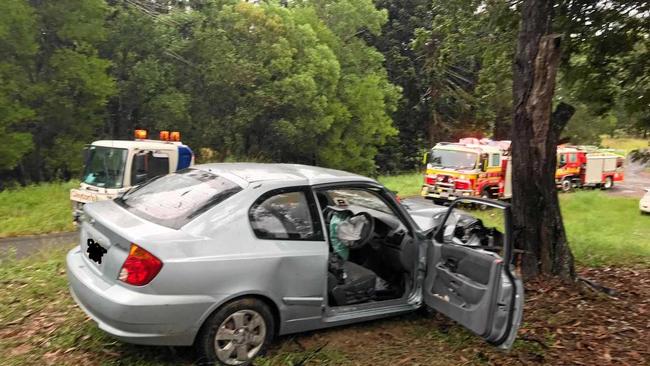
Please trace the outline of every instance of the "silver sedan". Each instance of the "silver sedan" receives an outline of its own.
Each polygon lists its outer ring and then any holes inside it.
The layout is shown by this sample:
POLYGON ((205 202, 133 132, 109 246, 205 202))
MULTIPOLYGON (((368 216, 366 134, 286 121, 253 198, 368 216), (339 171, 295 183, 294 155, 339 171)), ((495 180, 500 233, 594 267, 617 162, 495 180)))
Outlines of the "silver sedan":
POLYGON ((456 209, 457 202, 446 208, 418 202, 401 203, 396 196, 372 179, 336 170, 301 165, 236 163, 200 165, 152 180, 115 199, 86 205, 81 220, 80 244, 66 255, 71 296, 102 330, 125 342, 152 345, 194 345, 204 362, 231 365, 246 365, 263 352, 275 336, 370 320, 410 312, 425 305, 447 316, 494 345, 506 349, 512 345, 521 320, 523 308, 523 286, 512 269, 512 247, 508 204, 467 198, 462 201, 485 204, 503 212, 505 225, 500 230, 485 227, 482 222, 456 209))

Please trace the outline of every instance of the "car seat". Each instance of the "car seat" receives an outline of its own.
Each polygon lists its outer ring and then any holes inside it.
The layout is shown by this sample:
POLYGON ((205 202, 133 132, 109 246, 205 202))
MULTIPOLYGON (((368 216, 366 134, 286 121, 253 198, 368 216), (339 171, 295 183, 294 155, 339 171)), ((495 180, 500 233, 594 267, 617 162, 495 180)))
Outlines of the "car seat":
POLYGON ((362 266, 347 260, 350 247, 365 244, 374 233, 374 222, 369 214, 365 213, 354 214, 349 210, 339 207, 330 207, 326 208, 325 217, 329 228, 331 251, 328 274, 328 293, 331 303, 336 306, 347 305, 365 302, 373 299, 375 292, 375 285, 377 281, 377 275, 372 271, 362 266), (350 238, 350 232, 346 232, 347 237, 343 239, 339 237, 341 227, 353 230, 359 239, 354 241, 346 240, 350 238), (346 225, 361 217, 366 220, 357 220, 356 224, 346 225))

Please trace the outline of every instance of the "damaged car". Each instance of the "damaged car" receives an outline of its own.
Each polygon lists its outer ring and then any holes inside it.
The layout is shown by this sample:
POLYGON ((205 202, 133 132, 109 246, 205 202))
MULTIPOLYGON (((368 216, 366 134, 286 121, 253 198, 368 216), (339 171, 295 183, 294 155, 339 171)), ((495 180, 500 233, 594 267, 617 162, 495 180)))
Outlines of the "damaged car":
POLYGON ((151 180, 114 200, 86 204, 80 220, 80 243, 66 255, 70 291, 77 304, 106 332, 123 341, 136 344, 184 346, 194 345, 203 363, 230 365, 250 365, 255 357, 262 354, 275 336, 366 321, 411 312, 426 306, 450 318, 498 348, 511 348, 523 315, 523 285, 514 270, 509 204, 476 198, 462 198, 445 208, 418 201, 403 202, 373 179, 341 171, 303 165, 232 163, 199 165, 151 180), (491 227, 457 209, 460 202, 486 205, 502 215, 501 228, 491 227))

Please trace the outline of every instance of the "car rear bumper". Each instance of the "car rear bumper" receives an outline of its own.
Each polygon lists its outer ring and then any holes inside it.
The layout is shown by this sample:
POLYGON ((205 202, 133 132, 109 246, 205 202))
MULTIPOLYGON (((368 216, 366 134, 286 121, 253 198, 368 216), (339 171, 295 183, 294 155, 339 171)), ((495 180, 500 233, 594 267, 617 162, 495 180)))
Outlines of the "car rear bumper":
POLYGON ((82 310, 98 324, 99 328, 120 340, 130 343, 149 345, 191 345, 208 311, 214 303, 214 299, 207 296, 193 296, 185 295, 179 296, 155 295, 138 292, 121 285, 108 283, 88 268, 88 264, 84 259, 80 247, 74 247, 66 257, 67 273, 71 295, 82 310))

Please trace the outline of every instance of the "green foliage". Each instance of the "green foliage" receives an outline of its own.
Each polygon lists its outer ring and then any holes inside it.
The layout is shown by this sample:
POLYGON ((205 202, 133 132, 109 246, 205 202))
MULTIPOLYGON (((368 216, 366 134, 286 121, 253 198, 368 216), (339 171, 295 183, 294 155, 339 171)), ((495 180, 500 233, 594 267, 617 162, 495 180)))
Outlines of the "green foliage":
POLYGON ((514 53, 514 43, 518 15, 505 1, 494 1, 460 0, 451 3, 447 1, 433 1, 433 26, 430 31, 420 30, 414 46, 426 61, 425 67, 431 84, 428 92, 433 108, 432 120, 435 131, 431 133, 430 142, 459 137, 493 135, 497 138, 507 138, 512 100, 511 66, 514 53))
POLYGON ((107 98, 111 95, 113 84, 106 72, 110 61, 98 57, 95 45, 104 39, 105 33, 103 23, 107 8, 102 0, 92 0, 81 3, 70 0, 51 2, 3 1, 0 10, 0 131, 3 136, 3 143, 0 149, 0 169, 11 169, 20 163, 27 176, 23 176, 23 180, 39 180, 69 175, 71 171, 79 168, 78 159, 70 159, 70 149, 79 152, 84 139, 103 126, 102 116, 107 98))
MULTIPOLYGON (((23 183, 71 177, 80 172, 82 145, 101 138, 130 139, 134 128, 183 130, 184 141, 196 149, 211 148, 216 160, 251 158, 268 161, 316 164, 364 173, 411 171, 419 168, 421 151, 436 142, 470 135, 508 138, 512 98, 512 63, 519 18, 517 2, 468 0, 315 0, 247 2, 238 0, 154 0, 24 1, 8 0, 0 3, 0 135, 0 172, 23 183)), ((605 4, 582 0, 557 2, 554 30, 565 34, 559 96, 579 110, 564 135, 573 142, 596 143, 602 133, 649 134, 650 73, 647 4, 639 0, 614 0, 605 4)))
POLYGON ((297 2, 288 8, 272 4, 254 5, 237 1, 220 1, 206 2, 200 12, 172 14, 173 25, 167 29, 173 40, 170 45, 187 62, 177 65, 180 89, 188 95, 192 129, 187 135, 190 143, 213 148, 222 156, 254 156, 275 161, 309 163, 367 173, 374 171, 374 159, 378 146, 385 142, 386 137, 396 133, 389 115, 394 110, 399 90, 388 82, 381 55, 354 34, 361 31, 377 31, 385 19, 385 12, 379 11, 368 1, 309 1, 297 2), (177 33, 181 29, 186 30, 190 37, 177 33))
POLYGON ((16 0, 8 0, 0 3, 0 135, 3 139, 0 149, 0 170, 14 168, 25 154, 33 148, 31 135, 25 132, 25 123, 34 116, 34 112, 28 104, 29 93, 24 87, 29 81, 29 73, 22 65, 29 63, 37 51, 36 34, 36 18, 34 12, 24 1, 16 0))

